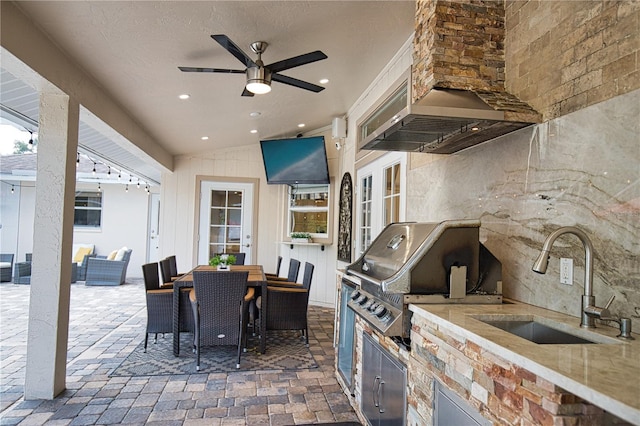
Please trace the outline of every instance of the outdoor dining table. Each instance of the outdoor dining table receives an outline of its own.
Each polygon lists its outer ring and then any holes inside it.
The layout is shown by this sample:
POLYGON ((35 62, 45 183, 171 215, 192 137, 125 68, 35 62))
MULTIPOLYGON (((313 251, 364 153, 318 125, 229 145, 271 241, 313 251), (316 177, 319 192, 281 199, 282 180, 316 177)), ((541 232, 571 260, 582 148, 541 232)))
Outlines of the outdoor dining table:
MULTIPOLYGON (((206 265, 199 265, 173 282, 173 352, 175 356, 179 356, 180 348, 180 292, 182 287, 193 287, 193 271, 216 271, 217 267, 206 265)), ((230 265, 231 271, 249 271, 247 287, 254 287, 261 290, 258 292, 262 297, 261 305, 266 306, 267 301, 266 280, 262 265, 230 265)), ((266 349, 266 316, 260 315, 260 352, 264 354, 266 349)))

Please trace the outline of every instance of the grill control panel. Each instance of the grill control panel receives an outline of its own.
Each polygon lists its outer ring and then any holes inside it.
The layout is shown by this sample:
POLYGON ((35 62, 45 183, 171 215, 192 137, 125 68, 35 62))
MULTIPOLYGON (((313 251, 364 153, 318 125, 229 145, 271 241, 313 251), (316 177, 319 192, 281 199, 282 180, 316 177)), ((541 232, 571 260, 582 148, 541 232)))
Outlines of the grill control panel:
POLYGON ((402 311, 399 309, 375 297, 362 289, 358 289, 352 293, 351 298, 348 302, 348 306, 369 323, 374 328, 385 335, 390 336, 400 336, 403 334, 402 325, 402 311))

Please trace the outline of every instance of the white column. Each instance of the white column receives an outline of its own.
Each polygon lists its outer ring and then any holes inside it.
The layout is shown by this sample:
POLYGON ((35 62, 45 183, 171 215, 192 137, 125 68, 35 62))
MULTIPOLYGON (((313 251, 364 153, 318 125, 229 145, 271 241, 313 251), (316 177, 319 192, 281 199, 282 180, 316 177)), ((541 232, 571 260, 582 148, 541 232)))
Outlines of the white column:
POLYGON ((31 278, 25 387, 25 399, 52 399, 65 389, 66 364, 69 322, 70 288, 71 275, 75 181, 75 165, 78 140, 79 104, 63 93, 40 93, 38 152, 32 272, 31 278))

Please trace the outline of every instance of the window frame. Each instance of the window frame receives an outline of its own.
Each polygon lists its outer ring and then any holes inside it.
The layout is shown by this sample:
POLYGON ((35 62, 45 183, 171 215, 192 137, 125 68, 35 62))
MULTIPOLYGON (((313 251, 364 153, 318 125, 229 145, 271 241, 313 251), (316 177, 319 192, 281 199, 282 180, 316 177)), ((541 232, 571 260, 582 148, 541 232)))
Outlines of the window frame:
POLYGON ((287 239, 291 239, 291 232, 302 232, 293 230, 293 213, 326 213, 326 232, 309 232, 314 241, 320 240, 326 242, 330 240, 331 234, 331 204, 332 200, 331 187, 331 183, 328 184, 314 184, 289 186, 287 201, 287 210, 286 235, 287 239), (293 202, 297 194, 326 194, 327 200, 326 206, 319 207, 307 206, 294 206, 293 202), (314 192, 312 188, 319 188, 314 192))
POLYGON ((83 230, 101 230, 103 221, 104 195, 102 191, 98 191, 76 190, 74 196, 74 229, 83 230), (76 211, 99 211, 99 223, 97 226, 91 225, 76 224, 76 211), (78 197, 83 196, 89 198, 99 198, 101 204, 97 207, 93 206, 78 206, 78 197))

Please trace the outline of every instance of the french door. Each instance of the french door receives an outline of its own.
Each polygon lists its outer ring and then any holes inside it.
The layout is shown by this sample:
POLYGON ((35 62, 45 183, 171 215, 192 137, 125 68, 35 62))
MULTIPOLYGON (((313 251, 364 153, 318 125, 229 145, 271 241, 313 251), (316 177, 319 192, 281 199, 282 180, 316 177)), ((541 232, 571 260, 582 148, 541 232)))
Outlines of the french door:
POLYGON ((245 264, 251 264, 252 234, 253 193, 254 189, 253 184, 247 183, 201 181, 201 192, 199 224, 198 263, 205 264, 217 253, 245 253, 245 264))

